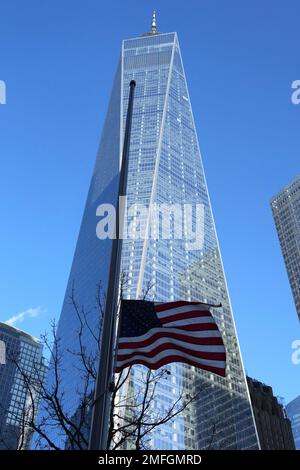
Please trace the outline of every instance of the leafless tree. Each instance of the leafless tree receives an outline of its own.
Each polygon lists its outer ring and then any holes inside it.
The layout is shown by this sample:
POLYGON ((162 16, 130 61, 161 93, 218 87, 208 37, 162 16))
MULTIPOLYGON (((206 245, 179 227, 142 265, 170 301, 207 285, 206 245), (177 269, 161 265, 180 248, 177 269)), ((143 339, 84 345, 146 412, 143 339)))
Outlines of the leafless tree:
POLYGON ((128 386, 124 395, 118 398, 118 393, 130 378, 132 371, 130 367, 123 373, 118 376, 112 399, 114 404, 111 410, 110 425, 109 444, 111 449, 128 448, 139 450, 144 449, 149 449, 151 446, 151 439, 153 431, 163 425, 173 420, 181 413, 188 408, 189 405, 197 399, 201 392, 199 389, 196 394, 188 395, 182 386, 175 397, 172 404, 161 409, 157 407, 155 398, 161 384, 166 380, 170 374, 169 370, 165 369, 160 369, 156 371, 152 371, 144 368, 139 368, 138 375, 133 386, 128 386))
MULTIPOLYGON (((57 324, 52 321, 50 333, 41 336, 44 347, 50 358, 51 381, 45 381, 45 371, 40 363, 34 363, 32 371, 28 372, 22 368, 16 356, 10 358, 17 370, 26 391, 26 400, 23 405, 23 409, 18 411, 14 417, 18 424, 17 430, 18 434, 16 449, 25 449, 32 434, 35 434, 33 448, 59 450, 63 449, 82 450, 87 449, 89 437, 88 433, 93 403, 93 387, 96 379, 99 354, 101 328, 104 311, 105 297, 101 284, 96 288, 96 305, 98 320, 97 326, 92 326, 89 312, 77 301, 74 287, 71 292, 70 303, 78 320, 77 343, 74 348, 64 351, 60 339, 57 335, 57 324), (82 384, 81 388, 76 390, 78 406, 76 412, 70 413, 62 379, 63 369, 63 355, 67 353, 74 357, 74 366, 82 384), (88 348, 84 339, 88 333, 91 343, 88 348), (65 444, 59 446, 56 439, 52 438, 55 432, 56 437, 65 444), (41 411, 38 417, 37 408, 40 404, 41 411)), ((108 449, 148 449, 153 431, 173 420, 187 409, 199 396, 201 390, 189 396, 181 386, 171 405, 161 409, 155 406, 155 396, 161 384, 165 384, 170 373, 166 368, 153 371, 141 366, 133 366, 116 375, 111 387, 112 402, 108 438, 108 449), (138 379, 133 381, 133 372, 138 379)), ((127 282, 123 276, 121 286, 127 282)))

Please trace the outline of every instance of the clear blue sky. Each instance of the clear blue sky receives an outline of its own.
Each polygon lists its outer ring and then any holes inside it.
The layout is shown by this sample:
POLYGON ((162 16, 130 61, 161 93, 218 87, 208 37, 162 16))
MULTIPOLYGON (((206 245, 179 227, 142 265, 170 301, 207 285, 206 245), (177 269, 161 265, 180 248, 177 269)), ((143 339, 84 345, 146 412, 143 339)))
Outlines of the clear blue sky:
POLYGON ((153 8, 157 10, 159 31, 178 31, 205 168, 246 370, 251 375, 273 386, 275 393, 289 400, 300 394, 300 367, 291 364, 291 342, 300 338, 300 330, 269 206, 269 198, 299 173, 299 143, 300 106, 291 105, 291 81, 300 79, 299 30, 300 6, 299 1, 194 0, 184 1, 114 0, 109 2, 65 0, 2 0, 0 10, 1 19, 0 42, 0 78, 7 84, 7 104, 0 106, 0 153, 1 157, 0 186, 1 221, 0 320, 21 314, 16 326, 37 335, 46 328, 50 319, 59 315, 73 254, 122 39, 136 36, 148 30, 153 8))

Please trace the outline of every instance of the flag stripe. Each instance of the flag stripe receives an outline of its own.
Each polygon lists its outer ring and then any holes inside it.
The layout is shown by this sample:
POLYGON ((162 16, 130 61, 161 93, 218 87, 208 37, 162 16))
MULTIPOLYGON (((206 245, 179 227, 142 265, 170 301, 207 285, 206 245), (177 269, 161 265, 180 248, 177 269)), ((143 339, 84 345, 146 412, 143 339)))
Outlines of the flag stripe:
MULTIPOLYGON (((155 356, 147 358, 143 355, 137 352, 130 360, 138 360, 140 359, 148 361, 149 365, 151 365, 169 356, 177 356, 183 358, 190 358, 190 359, 205 365, 218 367, 220 368, 224 366, 225 362, 224 360, 213 360, 209 359, 197 358, 188 353, 181 351, 177 351, 174 349, 168 349, 170 350, 165 350, 157 353, 155 356)), ((117 361, 117 365, 121 363, 127 361, 117 361)))
MULTIPOLYGON (((155 310, 158 312, 165 311, 163 310, 168 310, 173 308, 182 307, 188 305, 200 305, 198 306, 205 305, 205 304, 198 302, 178 301, 173 301, 175 302, 161 303, 155 303, 155 310)), ((207 309, 207 304, 206 307, 207 309)))
MULTIPOLYGON (((178 330, 184 330, 199 331, 218 330, 218 328, 216 324, 214 323, 205 323, 201 324, 194 324, 180 325, 182 326, 178 327, 178 330)), ((170 326, 172 326, 175 324, 173 323, 172 322, 170 326)))
POLYGON ((165 315, 161 318, 158 314, 158 317, 163 324, 167 322, 170 322, 176 320, 195 318, 201 318, 205 317, 212 318, 212 316, 210 312, 206 310, 200 311, 202 312, 192 310, 190 311, 184 311, 186 312, 171 314, 175 311, 170 311, 171 315, 165 315))
POLYGON ((207 306, 201 305, 189 305, 191 304, 175 308, 160 310, 158 310, 158 307, 154 307, 158 317, 159 318, 161 319, 170 315, 188 312, 190 311, 207 312, 208 315, 211 315, 211 313, 208 309, 207 306))
POLYGON ((215 324, 214 318, 205 316, 206 317, 198 318, 191 318, 186 320, 184 319, 175 320, 171 321, 166 321, 163 326, 168 326, 177 327, 180 329, 183 325, 183 327, 189 325, 189 326, 194 325, 199 325, 197 326, 211 324, 215 324))
MULTIPOLYGON (((184 339, 178 339, 172 336, 170 339, 164 336, 159 338, 153 339, 150 344, 143 347, 141 346, 137 349, 142 353, 152 351, 152 349, 157 347, 161 345, 165 345, 167 340, 168 344, 176 344, 180 346, 188 348, 190 350, 208 352, 214 352, 223 353, 225 352, 225 348, 223 344, 213 344, 215 345, 207 344, 199 344, 199 342, 194 343, 188 342, 184 339)), ((123 347, 119 348, 119 352, 118 356, 121 355, 130 354, 136 352, 137 348, 130 343, 128 348, 123 347)))
POLYGON ((221 336, 219 331, 196 331, 190 332, 188 331, 182 332, 178 329, 172 328, 154 328, 148 332, 144 335, 135 338, 129 337, 124 337, 119 339, 119 348, 127 348, 133 347, 137 348, 146 346, 147 344, 151 344, 157 338, 169 337, 173 337, 188 342, 195 344, 203 344, 222 345, 223 343, 221 336))
MULTIPOLYGON (((224 361, 226 360, 226 356, 225 352, 211 352, 195 350, 190 349, 177 344, 172 341, 172 342, 165 343, 157 346, 149 351, 144 351, 143 349, 139 349, 138 354, 146 358, 153 358, 159 353, 163 351, 167 351, 174 350, 182 352, 191 355, 196 358, 199 358, 211 360, 224 361)), ((133 358, 137 355, 137 351, 133 350, 131 353, 125 354, 118 354, 117 359, 119 361, 124 361, 133 358)))
MULTIPOLYGON (((176 355, 172 356, 168 356, 163 359, 151 364, 151 369, 155 370, 163 366, 173 362, 183 362, 196 367, 219 375, 225 377, 225 365, 221 367, 218 367, 206 365, 186 357, 185 357, 183 361, 183 357, 176 355)), ((136 364, 140 364, 149 367, 150 365, 148 360, 140 359, 137 359, 121 363, 117 363, 116 370, 117 373, 123 369, 136 364)))

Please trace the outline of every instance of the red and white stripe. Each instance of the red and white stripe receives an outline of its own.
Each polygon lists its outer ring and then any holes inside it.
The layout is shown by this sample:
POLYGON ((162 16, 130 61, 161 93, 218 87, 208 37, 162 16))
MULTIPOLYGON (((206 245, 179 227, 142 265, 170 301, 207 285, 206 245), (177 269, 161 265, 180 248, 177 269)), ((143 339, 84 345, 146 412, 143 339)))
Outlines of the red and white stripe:
POLYGON ((172 362, 183 362, 225 377, 226 359, 226 353, 221 334, 207 304, 196 302, 177 301, 166 303, 155 303, 155 311, 163 326, 159 328, 153 328, 143 335, 138 337, 125 337, 119 338, 116 367, 116 372, 135 364, 142 364, 152 369, 156 369, 172 362))

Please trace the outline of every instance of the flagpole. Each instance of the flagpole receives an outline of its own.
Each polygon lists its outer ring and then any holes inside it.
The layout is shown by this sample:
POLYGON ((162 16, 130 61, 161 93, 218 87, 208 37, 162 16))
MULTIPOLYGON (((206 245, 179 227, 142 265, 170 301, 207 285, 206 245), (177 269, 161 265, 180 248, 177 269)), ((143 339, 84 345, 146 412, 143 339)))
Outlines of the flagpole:
POLYGON ((128 169, 128 159, 130 144, 131 129, 133 109, 134 91, 136 83, 133 79, 129 85, 130 87, 124 139, 117 205, 115 228, 115 237, 112 243, 109 277, 101 337, 101 343, 100 356, 93 404, 89 446, 90 450, 107 450, 108 429, 111 401, 111 384, 113 380, 113 361, 116 324, 116 314, 117 310, 120 276, 121 254, 124 213, 124 208, 122 204, 120 207, 120 197, 126 196, 128 169))

